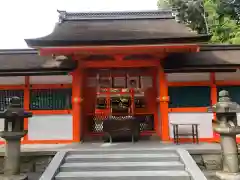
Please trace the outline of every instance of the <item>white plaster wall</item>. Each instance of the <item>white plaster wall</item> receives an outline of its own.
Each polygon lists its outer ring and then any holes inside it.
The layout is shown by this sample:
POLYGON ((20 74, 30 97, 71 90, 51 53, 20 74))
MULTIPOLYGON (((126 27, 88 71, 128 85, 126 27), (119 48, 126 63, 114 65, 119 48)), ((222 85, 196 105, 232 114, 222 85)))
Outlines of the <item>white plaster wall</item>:
POLYGON ((28 134, 29 140, 72 140, 73 138, 73 130, 72 115, 36 115, 31 118, 29 118, 28 130, 28 134))
MULTIPOLYGON (((211 113, 169 113, 169 119, 170 137, 174 138, 173 137, 173 129, 171 123, 172 122, 187 123, 196 122, 194 123, 199 123, 199 129, 198 127, 199 134, 199 138, 212 138, 213 136, 212 126, 212 122, 213 114, 211 113)), ((183 125, 179 126, 179 133, 187 133, 192 132, 191 127, 192 126, 186 125, 187 126, 183 125)), ((189 137, 191 137, 190 135, 189 137)))
POLYGON ((210 80, 210 73, 170 73, 168 74, 167 75, 167 80, 170 82, 191 82, 196 81, 194 82, 199 81, 206 81, 210 80))
MULTIPOLYGON (((240 126, 240 113, 237 113, 238 126, 240 126)), ((237 137, 240 137, 240 135, 237 135, 237 137)))
POLYGON ((215 73, 215 79, 218 80, 227 80, 225 81, 230 80, 240 80, 240 72, 238 71, 236 72, 223 72, 215 73))
MULTIPOLYGON (((4 130, 4 126, 5 122, 4 124, 4 119, 0 119, 0 131, 3 131, 4 130)), ((4 139, 2 138, 0 138, 0 141, 4 141, 4 139)))
POLYGON ((54 75, 52 76, 31 76, 30 79, 30 84, 62 84, 66 83, 65 84, 73 82, 72 81, 72 76, 70 75, 54 75))
POLYGON ((23 76, 15 76, 17 77, 13 76, 15 77, 0 77, 0 84, 3 85, 21 85, 25 84, 25 77, 23 76))

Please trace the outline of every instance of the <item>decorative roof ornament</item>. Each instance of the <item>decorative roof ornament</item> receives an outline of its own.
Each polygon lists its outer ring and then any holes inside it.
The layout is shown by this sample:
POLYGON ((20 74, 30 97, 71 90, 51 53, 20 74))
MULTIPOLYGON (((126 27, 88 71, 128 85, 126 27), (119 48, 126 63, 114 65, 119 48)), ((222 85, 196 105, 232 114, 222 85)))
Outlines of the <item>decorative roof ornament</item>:
POLYGON ((64 55, 57 56, 53 55, 52 58, 46 61, 45 62, 45 63, 41 66, 45 68, 60 67, 63 62, 64 61, 68 59, 68 57, 66 56, 62 56, 64 55))
POLYGON ((67 13, 66 11, 57 10, 57 11, 59 14, 59 19, 58 23, 60 24, 65 20, 67 13))

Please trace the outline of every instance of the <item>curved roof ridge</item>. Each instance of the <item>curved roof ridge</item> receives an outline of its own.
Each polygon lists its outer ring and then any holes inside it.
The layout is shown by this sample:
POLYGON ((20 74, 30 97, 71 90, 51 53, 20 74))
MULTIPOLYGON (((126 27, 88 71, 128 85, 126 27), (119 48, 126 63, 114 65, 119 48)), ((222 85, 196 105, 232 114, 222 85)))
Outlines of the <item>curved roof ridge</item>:
POLYGON ((111 19, 115 20, 122 19, 129 19, 127 20, 134 19, 174 19, 173 12, 171 9, 164 9, 160 10, 156 10, 138 11, 105 11, 107 12, 102 11, 84 12, 70 12, 59 10, 57 10, 59 14, 59 22, 67 21, 82 20, 107 20, 111 19))

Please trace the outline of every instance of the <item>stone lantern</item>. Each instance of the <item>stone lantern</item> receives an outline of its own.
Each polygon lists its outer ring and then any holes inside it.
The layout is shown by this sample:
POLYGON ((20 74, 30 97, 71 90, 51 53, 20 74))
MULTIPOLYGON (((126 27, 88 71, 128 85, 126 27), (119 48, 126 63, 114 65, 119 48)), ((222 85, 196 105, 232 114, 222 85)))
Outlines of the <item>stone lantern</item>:
POLYGON ((215 111, 217 120, 213 122, 213 130, 220 135, 220 141, 222 152, 223 165, 223 169, 221 172, 217 172, 216 174, 220 179, 225 180, 235 180, 240 179, 239 169, 238 150, 237 144, 236 141, 236 135, 240 133, 240 126, 238 126, 237 121, 237 112, 239 112, 240 111, 240 107, 236 102, 232 102, 229 96, 229 92, 224 90, 219 92, 219 101, 212 108, 212 109, 214 113, 215 111))
POLYGON ((5 111, 0 113, 0 118, 4 118, 5 119, 4 126, 4 131, 0 132, 0 137, 4 138, 6 141, 5 159, 4 164, 4 175, 0 175, 0 179, 3 180, 27 180, 27 176, 25 175, 20 175, 20 152, 21 138, 25 136, 27 132, 24 128, 24 118, 32 117, 32 113, 24 111, 24 110, 21 106, 21 102, 19 97, 12 97, 10 101, 10 105, 9 106, 5 111))

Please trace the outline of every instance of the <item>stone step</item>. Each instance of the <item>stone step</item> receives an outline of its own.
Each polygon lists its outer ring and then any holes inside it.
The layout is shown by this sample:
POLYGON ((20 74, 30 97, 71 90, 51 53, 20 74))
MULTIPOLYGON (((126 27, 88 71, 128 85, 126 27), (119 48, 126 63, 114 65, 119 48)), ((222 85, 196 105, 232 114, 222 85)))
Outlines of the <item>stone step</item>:
POLYGON ((117 149, 95 150, 90 149, 90 150, 80 150, 72 151, 68 152, 69 155, 75 155, 79 154, 82 155, 99 154, 153 154, 160 154, 165 153, 163 154, 170 153, 176 153, 176 150, 172 149, 161 150, 159 149, 117 149))
POLYGON ((173 153, 164 153, 162 154, 105 154, 79 155, 81 154, 74 155, 70 155, 66 156, 65 161, 66 163, 71 162, 150 162, 158 162, 175 161, 179 161, 179 157, 177 154, 173 153))
POLYGON ((171 161, 173 162, 109 162, 101 163, 103 162, 97 163, 66 163, 61 166, 60 169, 61 172, 78 172, 85 171, 150 171, 171 170, 184 170, 185 168, 184 164, 180 162, 176 161, 171 161))
POLYGON ((99 171, 90 171, 86 172, 61 172, 56 175, 55 180, 77 180, 81 179, 88 180, 139 180, 187 180, 191 180, 191 178, 187 172, 183 171, 99 171))

